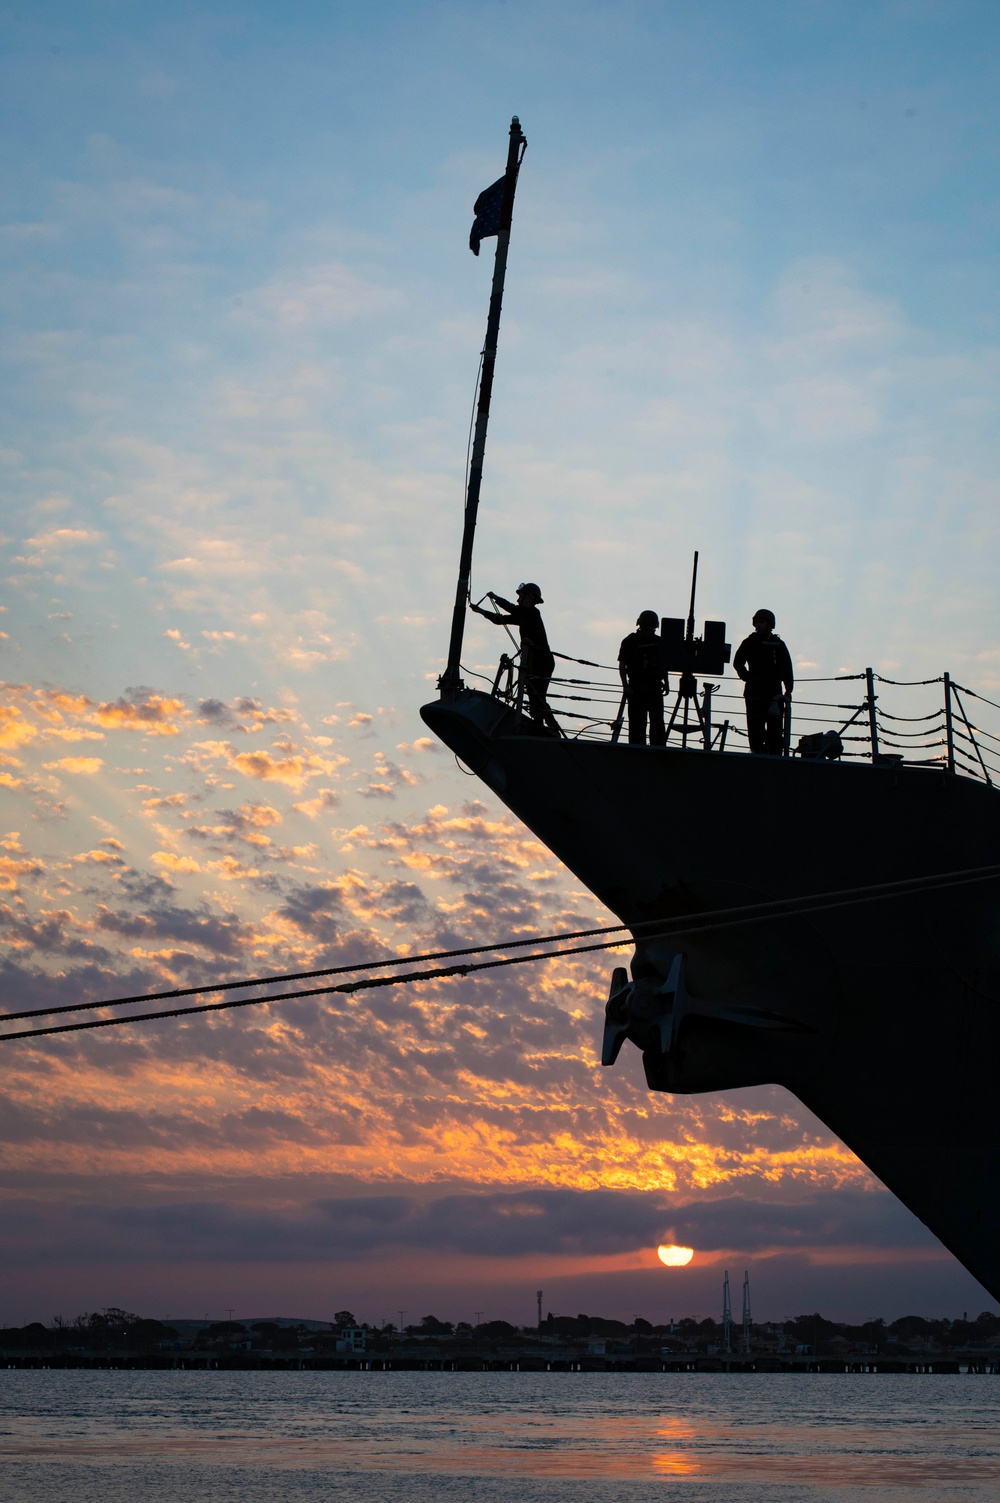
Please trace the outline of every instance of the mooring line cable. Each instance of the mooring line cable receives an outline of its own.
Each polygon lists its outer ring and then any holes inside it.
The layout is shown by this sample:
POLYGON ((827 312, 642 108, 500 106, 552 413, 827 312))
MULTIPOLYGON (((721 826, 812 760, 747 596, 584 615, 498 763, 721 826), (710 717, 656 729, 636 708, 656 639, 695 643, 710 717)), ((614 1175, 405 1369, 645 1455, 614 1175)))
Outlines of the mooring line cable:
POLYGON ((238 999, 142 1014, 34 1029, 0 1036, 0 1043, 14 1040, 191 1015, 339 993, 350 994, 354 992, 471 973, 550 958, 626 946, 632 942, 629 938, 561 951, 549 951, 485 962, 476 962, 387 977, 367 978, 356 981, 283 993, 273 996, 238 999))
MULTIPOLYGON (((790 899, 784 899, 668 920, 658 919, 565 935, 522 940, 423 957, 410 957, 373 963, 381 965, 518 947, 533 943, 554 943, 561 939, 631 930, 630 936, 591 945, 541 951, 532 954, 411 972, 396 977, 377 977, 268 996, 227 1001, 30 1030, 0 1035, 0 1042, 189 1015, 337 993, 346 993, 471 973, 518 964, 619 948, 632 943, 637 931, 653 931, 638 937, 657 938, 677 934, 694 935, 774 918, 803 916, 817 912, 1000 878, 1000 864, 790 899)), ((239 981, 136 998, 5 1015, 0 1022, 77 1010, 94 1010, 132 1000, 147 1000, 208 993, 241 986, 265 984, 267 979, 239 981)), ((356 966, 299 974, 303 978, 368 968, 356 966)))

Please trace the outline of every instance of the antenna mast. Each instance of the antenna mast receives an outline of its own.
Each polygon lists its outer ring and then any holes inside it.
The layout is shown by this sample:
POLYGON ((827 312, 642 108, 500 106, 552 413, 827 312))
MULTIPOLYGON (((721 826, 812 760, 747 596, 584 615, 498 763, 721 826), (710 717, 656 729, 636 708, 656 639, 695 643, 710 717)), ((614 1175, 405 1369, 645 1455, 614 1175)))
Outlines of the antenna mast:
POLYGON ((743 1353, 749 1356, 750 1348, 750 1339, 751 1317, 749 1276, 748 1272, 745 1269, 743 1285, 743 1353))
POLYGON ((513 204, 519 167, 527 143, 517 117, 511 121, 491 294, 482 364, 476 419, 469 471, 458 579, 451 631, 447 666, 439 681, 441 696, 446 700, 454 698, 465 687, 459 673, 467 603, 470 587, 473 548, 480 493, 512 217, 513 204))
POLYGON ((730 1287, 728 1271, 727 1269, 724 1276, 723 1295, 723 1349, 725 1353, 731 1353, 731 1330, 732 1324, 730 1287))

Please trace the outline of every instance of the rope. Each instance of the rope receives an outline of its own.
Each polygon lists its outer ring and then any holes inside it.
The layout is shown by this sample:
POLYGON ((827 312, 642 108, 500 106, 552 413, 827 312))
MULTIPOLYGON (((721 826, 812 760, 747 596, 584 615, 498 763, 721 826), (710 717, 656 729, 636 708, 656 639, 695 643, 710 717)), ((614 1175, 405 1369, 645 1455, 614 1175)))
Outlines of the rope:
MULTIPOLYGON (((872 675, 877 682, 888 684, 895 686, 924 686, 936 683, 942 683, 944 679, 942 675, 930 679, 918 681, 899 681, 890 679, 882 676, 876 673, 872 675)), ((857 675, 857 677, 862 677, 865 675, 857 675)))
POLYGON ((1000 705, 985 696, 963 686, 952 682, 952 688, 957 690, 990 705, 995 708, 1000 709, 1000 705))
POLYGON ((564 661, 572 662, 583 666, 587 666, 614 673, 618 669, 588 660, 572 657, 568 655, 553 651, 553 656, 564 661))
POLYGON ((942 708, 921 716, 901 716, 884 710, 878 705, 877 710, 878 718, 913 723, 931 720, 937 718, 943 718, 944 712, 942 708))
POLYGON ((973 725, 973 729, 980 735, 984 736, 993 741, 1000 743, 1000 737, 982 728, 977 725, 973 725))
POLYGON ((907 752, 919 749, 930 749, 934 747, 947 745, 944 739, 933 741, 902 744, 883 736, 880 740, 880 745, 888 746, 900 751, 907 752))
POLYGON ((0 1035, 0 1043, 30 1037, 128 1024, 338 993, 349 994, 363 990, 472 973, 523 963, 618 948, 633 942, 636 937, 657 938, 677 934, 695 935, 772 918, 790 917, 1000 878, 1000 864, 747 905, 670 920, 655 919, 553 936, 542 936, 414 957, 400 957, 323 970, 241 980, 98 1002, 19 1012, 0 1017, 1 1022, 123 1005, 138 1001, 166 1000, 250 986, 342 974, 346 972, 485 953, 575 938, 586 938, 631 930, 630 936, 590 945, 544 951, 498 960, 409 972, 395 977, 378 977, 272 995, 90 1021, 0 1035))
POLYGON ((900 730, 895 726, 884 727, 880 726, 880 734, 892 737, 900 737, 910 739, 930 734, 943 728, 938 725, 929 725, 913 731, 900 730))

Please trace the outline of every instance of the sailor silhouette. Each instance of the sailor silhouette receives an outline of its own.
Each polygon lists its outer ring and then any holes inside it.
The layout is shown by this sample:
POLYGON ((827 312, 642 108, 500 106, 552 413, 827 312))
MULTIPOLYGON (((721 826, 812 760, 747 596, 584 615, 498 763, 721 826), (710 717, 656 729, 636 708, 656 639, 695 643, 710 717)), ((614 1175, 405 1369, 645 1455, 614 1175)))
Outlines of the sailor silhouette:
POLYGON ((637 630, 622 640, 618 656, 618 664, 628 709, 628 744, 645 745, 648 719, 650 746, 666 745, 664 722, 664 693, 666 681, 661 659, 661 639, 658 633, 659 617, 655 611, 645 609, 637 619, 637 630))
POLYGON ((751 752, 781 755, 784 749, 784 725, 786 705, 794 685, 793 667, 787 646, 775 632, 775 616, 769 609, 759 609, 753 617, 754 632, 740 644, 733 661, 734 669, 744 684, 748 739, 751 752))
POLYGON ((517 604, 491 592, 489 597, 501 611, 489 611, 470 601, 471 608, 486 619, 500 625, 516 625, 519 629, 521 653, 521 668, 529 711, 533 720, 558 734, 559 726, 547 702, 547 693, 556 662, 549 647, 545 628, 538 606, 544 603, 539 586, 531 581, 517 586, 517 604))

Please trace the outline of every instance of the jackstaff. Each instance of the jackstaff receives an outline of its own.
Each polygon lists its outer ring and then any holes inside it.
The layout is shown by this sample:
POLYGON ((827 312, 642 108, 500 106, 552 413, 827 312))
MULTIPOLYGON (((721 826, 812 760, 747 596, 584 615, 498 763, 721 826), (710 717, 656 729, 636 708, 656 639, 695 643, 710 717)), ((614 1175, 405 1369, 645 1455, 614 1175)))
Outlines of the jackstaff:
POLYGON ((438 685, 443 700, 453 699, 464 688, 460 670, 466 608, 470 587, 472 556, 480 493, 514 199, 518 173, 527 143, 518 119, 515 115, 511 121, 507 162, 504 177, 485 190, 477 199, 474 211, 476 216, 470 237, 470 247, 478 256, 480 240, 496 234, 497 243, 468 482, 459 570, 447 665, 438 685))

